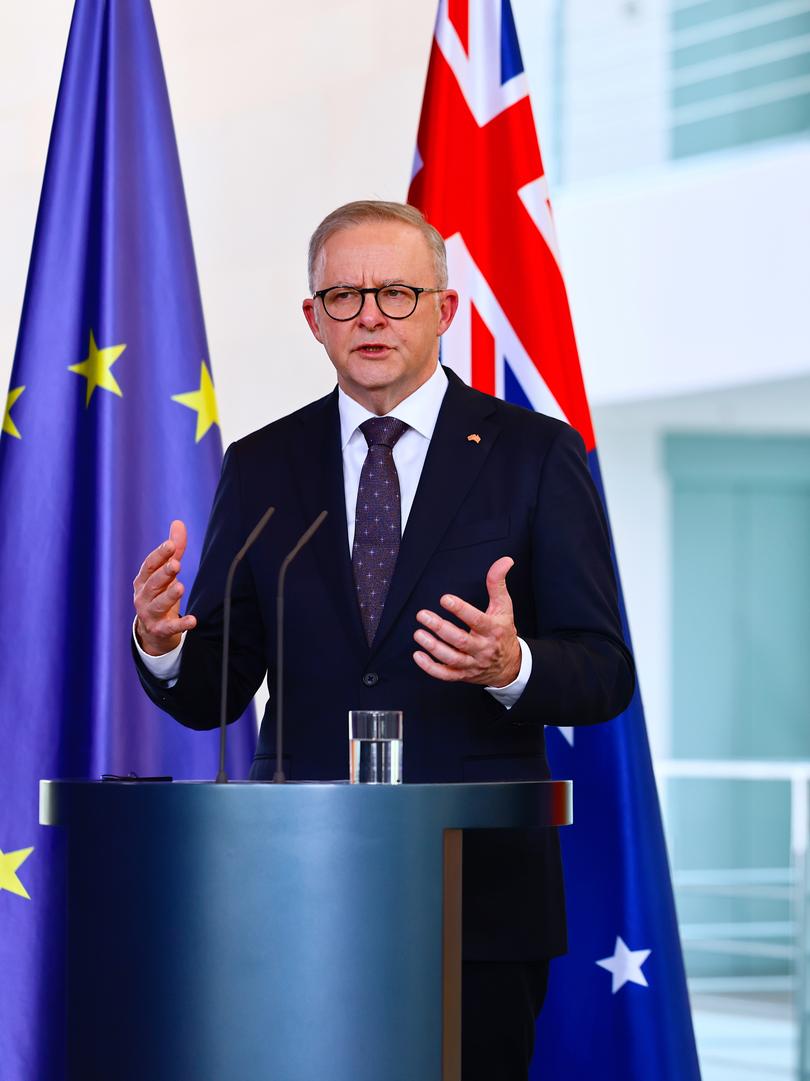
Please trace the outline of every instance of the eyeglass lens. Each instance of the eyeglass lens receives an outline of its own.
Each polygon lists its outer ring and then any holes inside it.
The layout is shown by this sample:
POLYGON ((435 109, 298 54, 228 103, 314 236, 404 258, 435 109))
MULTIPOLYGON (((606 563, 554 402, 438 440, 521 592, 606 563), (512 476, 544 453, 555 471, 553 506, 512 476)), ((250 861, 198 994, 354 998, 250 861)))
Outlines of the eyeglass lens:
MULTIPOLYGON (((386 315, 392 318, 404 318, 412 314, 416 306, 418 295, 414 290, 406 286, 393 285, 376 290, 376 299, 379 309, 386 315)), ((356 317, 363 307, 364 294, 355 289, 337 287, 327 291, 323 297, 324 306, 328 314, 334 318, 346 320, 356 317)))

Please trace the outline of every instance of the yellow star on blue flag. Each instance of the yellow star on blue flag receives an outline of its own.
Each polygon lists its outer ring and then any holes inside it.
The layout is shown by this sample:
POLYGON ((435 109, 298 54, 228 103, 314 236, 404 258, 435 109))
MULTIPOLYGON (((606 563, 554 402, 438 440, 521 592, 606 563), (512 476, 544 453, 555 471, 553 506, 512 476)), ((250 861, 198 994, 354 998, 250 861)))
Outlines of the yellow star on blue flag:
POLYGON ((33 851, 33 847, 22 849, 5 853, 0 849, 0 891, 5 890, 30 901, 30 896, 17 875, 17 870, 33 851))
POLYGON ((172 395, 172 400, 177 402, 197 412, 197 418, 195 442, 199 442, 214 424, 219 424, 218 409, 213 382, 206 362, 202 360, 201 364, 200 385, 198 390, 172 395))
POLYGON ((2 432, 10 435, 18 439, 21 439, 21 434, 12 419, 10 413, 12 407, 25 390, 25 386, 20 386, 10 390, 7 397, 2 426, 2 432))
POLYGON ((81 375, 87 379, 86 397, 86 408, 89 404, 93 393, 97 387, 111 392, 122 398, 123 395, 121 389, 110 369, 126 348, 125 344, 114 345, 99 349, 96 344, 92 328, 90 332, 88 357, 81 362, 68 366, 68 370, 81 375))
MULTIPOLYGON (((223 456, 204 319, 174 128, 152 8, 147 0, 113 3, 76 0, 58 95, 16 346, 4 342, 12 364, 0 397, 0 635, 5 664, 0 668, 0 1032, 0 1081, 52 1081, 65 1078, 65 998, 84 978, 72 968, 66 984, 63 941, 70 846, 62 829, 38 825, 37 787, 40 777, 80 778, 105 772, 186 778, 206 776, 217 755, 218 733, 195 733, 170 723, 139 686, 127 633, 97 633, 89 647, 78 647, 75 621, 66 617, 81 592, 81 627, 128 627, 132 597, 123 586, 173 518, 183 518, 192 541, 183 563, 189 581, 194 579, 223 456), (33 571, 32 546, 46 555, 33 571)), ((256 741, 253 707, 229 731, 228 772, 234 778, 247 777, 256 741)))

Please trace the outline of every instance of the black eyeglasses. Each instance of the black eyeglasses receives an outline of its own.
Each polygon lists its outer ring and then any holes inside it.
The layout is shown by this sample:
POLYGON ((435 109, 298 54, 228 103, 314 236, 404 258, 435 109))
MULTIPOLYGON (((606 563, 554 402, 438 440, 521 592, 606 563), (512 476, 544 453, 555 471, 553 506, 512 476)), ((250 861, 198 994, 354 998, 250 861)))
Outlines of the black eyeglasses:
POLYGON ((404 319, 412 315, 422 294, 442 292, 440 288, 423 288, 400 284, 393 284, 387 286, 372 288, 360 288, 337 286, 317 291, 313 294, 313 298, 320 298, 328 316, 337 321, 348 321, 357 317, 361 311, 367 294, 373 295, 378 308, 386 317, 394 319, 404 319))

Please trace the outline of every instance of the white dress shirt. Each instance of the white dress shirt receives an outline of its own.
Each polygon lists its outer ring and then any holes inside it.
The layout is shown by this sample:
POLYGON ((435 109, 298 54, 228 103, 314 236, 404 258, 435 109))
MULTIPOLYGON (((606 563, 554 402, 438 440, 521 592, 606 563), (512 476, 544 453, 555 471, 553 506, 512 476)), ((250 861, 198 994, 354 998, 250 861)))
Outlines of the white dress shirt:
MULTIPOLYGON (((393 448, 393 457, 399 478, 401 501, 401 527, 404 532, 448 382, 442 366, 438 365, 429 379, 395 407, 389 414, 409 425, 393 448)), ((375 415, 338 388, 338 399, 349 554, 353 545, 357 496, 361 472, 368 449, 365 437, 358 426, 375 415)), ((486 687, 487 691, 508 709, 515 704, 526 686, 531 672, 532 662, 530 650, 523 640, 519 639, 522 659, 519 674, 513 682, 502 688, 486 687)), ((181 653, 185 632, 180 644, 169 653, 156 657, 144 653, 135 635, 135 644, 147 670, 156 678, 173 682, 179 674, 181 653)))

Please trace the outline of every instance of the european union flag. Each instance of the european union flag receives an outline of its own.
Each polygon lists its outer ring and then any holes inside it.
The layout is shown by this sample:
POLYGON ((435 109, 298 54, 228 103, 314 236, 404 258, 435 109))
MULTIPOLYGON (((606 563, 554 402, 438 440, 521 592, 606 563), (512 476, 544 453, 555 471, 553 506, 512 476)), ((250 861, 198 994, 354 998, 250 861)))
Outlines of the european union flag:
MULTIPOLYGON (((190 530, 183 578, 193 579, 221 459, 218 414, 176 144, 155 27, 147 0, 78 0, 75 7, 49 150, 18 341, 0 439, 0 771, 0 1073, 4 1081, 48 1081, 62 1077, 62 898, 59 831, 38 826, 38 780, 43 777, 98 778, 103 772, 213 777, 216 771, 216 734, 191 733, 161 714, 143 695, 131 659, 132 581, 145 554, 166 536, 171 518, 184 518, 190 530)), ((231 732, 229 774, 244 777, 255 741, 252 717, 244 717, 231 732)))

